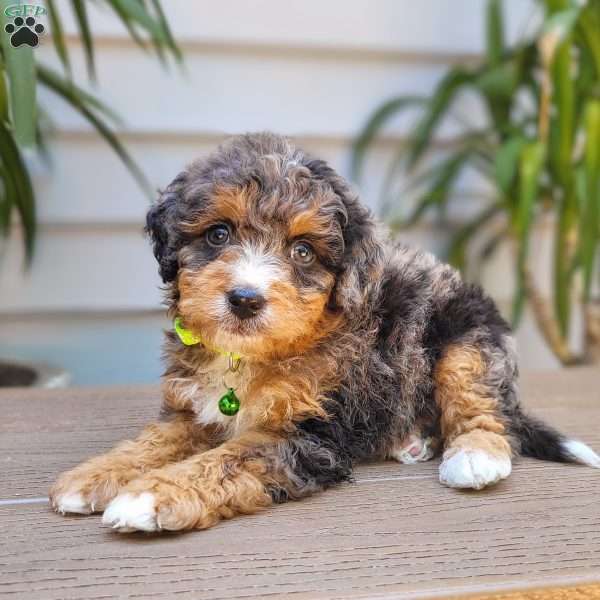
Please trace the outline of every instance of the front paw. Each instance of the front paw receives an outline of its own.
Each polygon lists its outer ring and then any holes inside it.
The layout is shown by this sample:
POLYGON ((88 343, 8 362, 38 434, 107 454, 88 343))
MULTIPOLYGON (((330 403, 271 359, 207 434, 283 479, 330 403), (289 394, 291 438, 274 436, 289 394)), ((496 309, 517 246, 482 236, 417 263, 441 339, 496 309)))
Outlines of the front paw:
POLYGON ((49 492, 50 502, 54 510, 62 514, 91 514, 97 512, 102 512, 107 505, 117 494, 120 488, 128 481, 127 474, 117 471, 111 471, 107 465, 97 465, 84 463, 77 467, 60 475, 49 492))
POLYGON ((102 520, 103 524, 107 525, 118 531, 123 533, 136 531, 152 532, 161 530, 157 520, 155 497, 151 492, 144 492, 138 495, 130 493, 124 493, 120 494, 110 502, 103 515, 102 520))
POLYGON ((184 486, 181 481, 172 480, 163 474, 155 476, 149 474, 132 482, 122 490, 107 507, 102 518, 103 523, 122 533, 137 531, 154 532, 164 530, 175 531, 209 527, 218 521, 219 517, 215 512, 208 511, 206 502, 201 496, 207 496, 191 484, 184 486))

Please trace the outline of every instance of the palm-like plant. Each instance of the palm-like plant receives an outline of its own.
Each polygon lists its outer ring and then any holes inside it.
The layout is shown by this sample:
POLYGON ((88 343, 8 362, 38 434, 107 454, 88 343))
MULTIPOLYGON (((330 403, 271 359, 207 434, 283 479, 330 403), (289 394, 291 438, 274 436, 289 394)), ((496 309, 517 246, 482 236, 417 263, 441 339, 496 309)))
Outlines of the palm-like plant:
POLYGON ((508 48, 505 44, 500 0, 488 0, 486 19, 487 49, 485 57, 476 67, 454 67, 444 76, 431 97, 397 97, 385 103, 372 115, 354 144, 353 162, 355 177, 359 177, 366 151, 388 120, 399 112, 413 106, 422 111, 406 143, 402 145, 391 167, 385 194, 389 194, 396 175, 403 169, 422 190, 411 215, 400 219, 389 213, 392 224, 406 226, 419 222, 430 209, 445 207, 456 198, 458 176, 468 167, 476 169, 487 181, 492 195, 481 198, 480 213, 456 232, 449 248, 449 259, 462 270, 474 260, 481 264, 502 241, 509 241, 514 250, 516 290, 513 305, 513 322, 518 324, 525 303, 529 303, 539 328, 550 348, 564 365, 600 360, 600 303, 593 296, 598 280, 598 254, 600 243, 600 0, 539 0, 543 21, 537 36, 508 48), (452 105, 464 88, 478 95, 485 109, 487 124, 483 127, 463 125, 463 132, 444 150, 442 159, 434 164, 429 153, 435 131, 451 114, 452 105), (530 265, 532 229, 547 214, 554 220, 553 301, 548 303, 538 289, 530 265), (583 312, 585 347, 575 352, 569 343, 570 321, 577 306, 583 312), (417 165, 423 172, 415 176, 417 165))
MULTIPOLYGON (((1 0, 0 7, 2 18, 0 54, 0 236, 7 236, 16 211, 21 224, 27 260, 32 259, 36 230, 35 196, 23 152, 31 148, 43 149, 46 132, 43 123, 43 108, 38 105, 36 98, 37 85, 41 85, 61 97, 90 123, 116 153, 146 192, 150 193, 150 187, 142 172, 110 127, 119 124, 118 116, 95 97, 74 83, 71 70, 71 63, 62 25, 61 13, 53 0, 45 0, 54 47, 62 65, 63 72, 59 73, 36 61, 34 49, 26 45, 15 48, 10 45, 9 36, 4 34, 4 26, 8 19, 5 13, 6 6, 16 3, 9 0, 1 0)), ((163 63, 170 57, 181 61, 181 54, 173 38, 159 0, 104 0, 96 3, 113 12, 124 25, 133 39, 142 49, 154 51, 163 63)), ((70 6, 78 26, 87 63, 88 78, 95 82, 94 42, 87 11, 88 0, 71 0, 70 6)))

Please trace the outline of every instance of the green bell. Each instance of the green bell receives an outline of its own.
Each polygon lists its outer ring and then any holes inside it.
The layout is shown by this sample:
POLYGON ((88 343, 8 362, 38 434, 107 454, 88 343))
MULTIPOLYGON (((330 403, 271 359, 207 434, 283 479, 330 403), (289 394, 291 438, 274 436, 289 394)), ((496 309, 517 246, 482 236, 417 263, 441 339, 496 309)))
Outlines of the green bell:
POLYGON ((218 405, 221 413, 227 416, 232 416, 236 414, 239 410, 240 406, 240 401, 238 397, 237 397, 233 388, 229 388, 227 392, 220 398, 218 405))

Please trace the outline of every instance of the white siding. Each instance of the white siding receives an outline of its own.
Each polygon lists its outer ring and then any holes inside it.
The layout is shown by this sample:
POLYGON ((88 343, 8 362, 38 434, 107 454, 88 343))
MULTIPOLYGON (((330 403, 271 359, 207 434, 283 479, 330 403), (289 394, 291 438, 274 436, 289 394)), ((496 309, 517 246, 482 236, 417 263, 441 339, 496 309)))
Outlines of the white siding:
MULTIPOLYGON (((134 46, 111 14, 90 4, 93 28, 97 36, 98 94, 123 117, 122 138, 157 188, 166 185, 185 163, 210 151, 225 135, 250 130, 269 129, 293 136, 306 148, 327 159, 344 174, 348 174, 349 144, 371 111, 385 99, 403 93, 428 94, 450 63, 476 60, 483 47, 483 0, 305 0, 201 1, 171 0, 163 3, 185 55, 185 68, 162 69, 155 59, 134 46)), ((151 252, 140 231, 148 202, 124 168, 84 121, 59 100, 46 93, 41 97, 56 127, 51 168, 34 158, 32 163, 39 206, 40 232, 34 266, 24 274, 18 240, 13 235, 0 270, 0 313, 74 310, 152 309, 159 306, 158 282, 151 252)), ((411 115, 393 122, 370 159, 361 190, 364 200, 376 209, 386 165, 407 128, 411 115)), ((85 81, 84 61, 68 1, 58 2, 67 19, 68 42, 77 81, 85 81)), ((506 0, 510 40, 532 20, 532 2, 528 0, 506 0)), ((458 109, 475 123, 482 119, 481 108, 466 96, 458 109)), ((411 234, 411 239, 429 246, 440 243, 440 237, 425 228, 411 234)), ((46 64, 59 65, 48 38, 35 53, 46 64)), ((474 176, 466 174, 462 186, 467 189, 481 185, 474 176)), ((441 141, 456 130, 449 126, 437 134, 441 141)), ((507 286, 499 286, 498 294, 506 296, 507 286)), ((459 220, 470 207, 456 213, 459 220)))

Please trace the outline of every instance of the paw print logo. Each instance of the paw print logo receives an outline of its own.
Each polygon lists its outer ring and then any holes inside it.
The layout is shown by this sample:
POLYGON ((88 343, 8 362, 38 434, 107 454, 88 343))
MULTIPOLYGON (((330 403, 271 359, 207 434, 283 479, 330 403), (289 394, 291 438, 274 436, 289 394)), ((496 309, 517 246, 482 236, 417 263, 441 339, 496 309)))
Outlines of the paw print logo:
POLYGON ((6 25, 5 28, 6 33, 11 34, 10 42, 13 47, 18 47, 25 44, 35 48, 39 42, 39 35, 43 34, 45 30, 44 26, 40 23, 36 24, 35 18, 30 16, 25 19, 18 17, 14 18, 13 22, 6 25))

